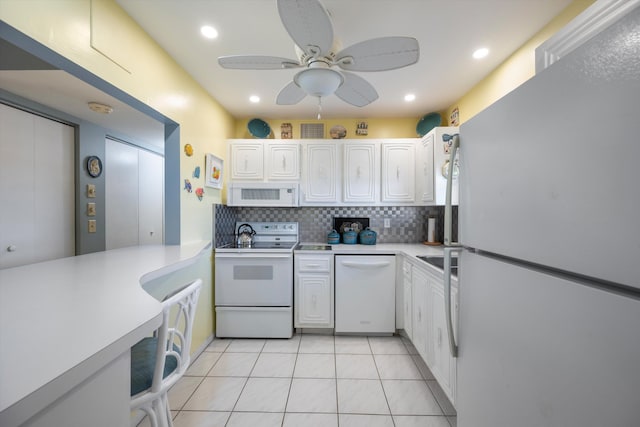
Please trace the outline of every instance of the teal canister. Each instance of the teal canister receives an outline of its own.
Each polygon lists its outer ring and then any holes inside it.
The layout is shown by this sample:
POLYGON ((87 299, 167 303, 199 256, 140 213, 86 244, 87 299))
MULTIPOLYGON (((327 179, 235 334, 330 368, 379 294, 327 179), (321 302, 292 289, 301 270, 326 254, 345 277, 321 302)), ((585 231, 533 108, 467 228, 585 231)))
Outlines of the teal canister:
POLYGON ((368 226, 366 229, 361 231, 359 235, 360 244, 367 245, 375 245, 376 241, 377 233, 369 228, 368 226))
POLYGON ((340 240, 340 235, 334 228, 327 236, 327 243, 330 244, 339 244, 340 240))
POLYGON ((355 244, 357 243, 357 239, 358 233, 352 230, 348 230, 343 233, 343 243, 346 244, 355 244))

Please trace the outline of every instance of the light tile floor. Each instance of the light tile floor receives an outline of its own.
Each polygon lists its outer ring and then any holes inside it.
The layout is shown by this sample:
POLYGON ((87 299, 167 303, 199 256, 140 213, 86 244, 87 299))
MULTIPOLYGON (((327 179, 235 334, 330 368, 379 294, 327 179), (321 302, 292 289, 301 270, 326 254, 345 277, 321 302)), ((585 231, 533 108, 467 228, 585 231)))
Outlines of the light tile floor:
POLYGON ((185 375, 168 393, 175 427, 419 427, 456 427, 456 412, 411 343, 400 337, 357 337, 302 334, 288 340, 276 339, 216 339, 193 363, 185 375))

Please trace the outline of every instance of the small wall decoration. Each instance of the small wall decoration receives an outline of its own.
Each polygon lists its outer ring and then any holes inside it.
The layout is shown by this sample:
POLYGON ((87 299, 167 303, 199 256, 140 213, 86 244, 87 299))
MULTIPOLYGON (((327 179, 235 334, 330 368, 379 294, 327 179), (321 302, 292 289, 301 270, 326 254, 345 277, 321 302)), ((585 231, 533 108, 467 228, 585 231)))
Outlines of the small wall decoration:
POLYGON ((192 192, 192 185, 189 180, 190 179, 184 179, 184 187, 183 189, 190 193, 192 192))
POLYGON ((223 160, 212 154, 206 154, 206 163, 205 167, 206 171, 205 180, 205 186, 214 188, 221 189, 223 184, 223 160))
POLYGON ((204 193, 204 189, 200 187, 195 190, 196 197, 197 195, 198 200, 202 201, 204 193))
POLYGON ((89 156, 87 159, 86 165, 86 169, 88 173, 91 177, 96 178, 100 176, 102 172, 102 164, 100 159, 96 156, 89 156))
POLYGON ((457 106, 452 112, 450 116, 450 125, 453 126, 459 126, 459 109, 457 106))
POLYGON ((194 152, 193 148, 191 144, 185 144, 184 149, 185 154, 189 157, 191 157, 192 156, 194 152))
POLYGON ((368 123, 364 121, 359 121, 361 122, 357 122, 356 127, 356 135, 368 135, 368 123))
POLYGON ((200 166, 198 166, 194 169, 193 176, 194 178, 199 179, 200 177, 200 166))
POLYGON ((290 123, 282 123, 281 126, 281 139, 292 139, 292 124, 290 123))

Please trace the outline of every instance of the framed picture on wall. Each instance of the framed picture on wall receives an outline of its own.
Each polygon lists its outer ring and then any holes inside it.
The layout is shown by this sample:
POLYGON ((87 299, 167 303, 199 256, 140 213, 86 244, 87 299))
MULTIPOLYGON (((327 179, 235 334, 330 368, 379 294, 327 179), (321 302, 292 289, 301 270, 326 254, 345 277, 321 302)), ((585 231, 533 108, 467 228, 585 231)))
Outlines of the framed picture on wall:
POLYGON ((221 189, 223 184, 223 160, 212 154, 206 154, 205 168, 206 172, 205 177, 205 186, 214 188, 221 189))

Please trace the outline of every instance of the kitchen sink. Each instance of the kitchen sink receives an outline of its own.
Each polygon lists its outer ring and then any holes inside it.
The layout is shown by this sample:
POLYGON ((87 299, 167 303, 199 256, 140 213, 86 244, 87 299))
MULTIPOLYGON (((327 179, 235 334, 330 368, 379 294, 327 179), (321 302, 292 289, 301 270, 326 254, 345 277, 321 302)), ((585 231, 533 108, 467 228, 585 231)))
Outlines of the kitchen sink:
MULTIPOLYGON (((444 269, 444 256, 418 256, 416 257, 424 261, 441 269, 444 269)), ((457 276, 457 272, 458 260, 456 257, 451 257, 451 271, 452 275, 457 276)))

